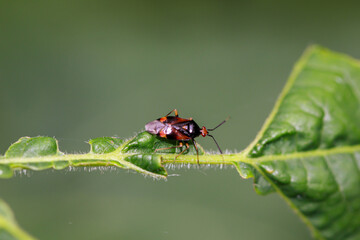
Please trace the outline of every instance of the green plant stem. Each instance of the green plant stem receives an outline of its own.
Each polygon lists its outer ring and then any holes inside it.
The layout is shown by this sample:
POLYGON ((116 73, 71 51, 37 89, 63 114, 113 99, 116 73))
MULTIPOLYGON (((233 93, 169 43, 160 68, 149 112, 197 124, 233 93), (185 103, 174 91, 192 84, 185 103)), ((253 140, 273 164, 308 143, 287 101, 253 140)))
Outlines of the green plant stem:
MULTIPOLYGON (((268 161, 277 160, 286 160, 298 158, 321 156, 326 156, 334 154, 352 153, 360 151, 360 145, 355 145, 353 146, 346 146, 329 149, 320 149, 302 152, 278 155, 269 155, 256 158, 251 158, 247 156, 247 152, 244 151, 239 153, 219 155, 221 154, 207 154, 199 156, 199 164, 231 164, 234 162, 242 162, 252 164, 268 161)), ((105 154, 94 154, 90 153, 84 154, 72 154, 52 156, 25 158, 14 158, 8 159, 4 158, 0 158, 0 164, 11 164, 14 168, 17 165, 42 162, 70 161, 83 160, 87 160, 90 162, 82 164, 85 166, 114 166, 116 162, 121 161, 121 165, 125 163, 124 159, 133 154, 125 154, 116 152, 105 154)), ((196 155, 181 155, 176 158, 177 154, 161 154, 162 163, 187 164, 197 164, 197 159, 196 155)), ((83 166, 80 162, 77 166, 83 166)), ((130 167, 130 163, 129 165, 124 167, 130 167)))

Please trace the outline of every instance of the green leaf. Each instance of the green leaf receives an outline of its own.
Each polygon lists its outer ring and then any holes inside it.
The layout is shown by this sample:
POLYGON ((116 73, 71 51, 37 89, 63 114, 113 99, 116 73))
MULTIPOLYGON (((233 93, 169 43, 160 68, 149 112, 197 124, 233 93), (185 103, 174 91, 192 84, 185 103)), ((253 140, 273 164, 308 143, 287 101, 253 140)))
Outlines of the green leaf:
POLYGON ((251 165, 256 169, 255 180, 258 186, 257 192, 264 194, 272 190, 276 190, 300 216, 310 228, 317 239, 360 239, 360 112, 360 62, 344 55, 332 52, 318 46, 314 46, 309 48, 297 64, 273 111, 255 140, 244 153, 253 160, 251 165))
POLYGON ((34 240, 34 238, 29 235, 22 230, 17 224, 11 210, 8 206, 4 201, 0 199, 0 239, 3 240, 34 240))
POLYGON ((135 154, 129 156, 125 158, 125 160, 143 169, 146 169, 151 172, 165 176, 167 176, 167 173, 165 169, 162 165, 161 163, 161 159, 159 155, 149 154, 135 154))
POLYGON ((91 153, 100 154, 107 153, 115 151, 118 147, 120 147, 123 142, 124 142, 122 139, 113 137, 102 137, 98 138, 92 139, 89 141, 89 143, 91 147, 90 151, 91 153))
POLYGON ((5 156, 6 158, 25 157, 46 156, 60 154, 58 150, 58 145, 56 140, 52 138, 48 137, 32 137, 34 138, 27 137, 23 137, 18 140, 18 141, 11 145, 7 151, 6 150, 5 156))
POLYGON ((234 165, 242 178, 247 179, 249 178, 253 178, 257 172, 255 170, 252 166, 253 165, 242 162, 234 162, 234 165))

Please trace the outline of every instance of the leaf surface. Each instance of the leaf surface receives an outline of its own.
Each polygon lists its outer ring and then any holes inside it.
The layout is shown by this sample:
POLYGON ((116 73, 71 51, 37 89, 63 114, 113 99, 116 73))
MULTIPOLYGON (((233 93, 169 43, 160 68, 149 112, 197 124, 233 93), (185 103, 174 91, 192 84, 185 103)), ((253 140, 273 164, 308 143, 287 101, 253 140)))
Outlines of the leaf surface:
POLYGON ((278 100, 273 111, 255 140, 244 153, 254 161, 250 164, 255 168, 255 188, 258 193, 265 194, 275 190, 289 203, 311 229, 315 237, 319 239, 360 239, 360 69, 360 65, 358 61, 344 55, 332 52, 321 47, 313 46, 308 49, 295 67, 289 80, 278 100))

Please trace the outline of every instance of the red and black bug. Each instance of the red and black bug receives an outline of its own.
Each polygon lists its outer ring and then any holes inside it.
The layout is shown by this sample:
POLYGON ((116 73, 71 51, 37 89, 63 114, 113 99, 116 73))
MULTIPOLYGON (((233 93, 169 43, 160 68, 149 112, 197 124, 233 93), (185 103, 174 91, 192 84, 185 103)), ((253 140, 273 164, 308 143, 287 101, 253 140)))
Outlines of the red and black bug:
POLYGON ((222 155, 222 151, 219 146, 214 137, 207 132, 214 130, 226 122, 228 120, 225 120, 215 127, 211 129, 208 129, 204 127, 200 128, 196 122, 191 118, 187 119, 178 117, 178 110, 174 109, 164 117, 158 119, 148 123, 145 126, 145 130, 150 133, 166 139, 176 140, 180 142, 178 146, 174 146, 169 148, 165 148, 157 149, 155 151, 168 149, 172 148, 176 148, 183 147, 184 142, 186 147, 186 148, 175 157, 175 159, 189 148, 189 141, 192 141, 194 145, 197 152, 197 160, 199 164, 198 149, 196 143, 195 138, 201 135, 204 137, 208 136, 212 137, 222 155), (168 116, 174 111, 175 116, 168 116))

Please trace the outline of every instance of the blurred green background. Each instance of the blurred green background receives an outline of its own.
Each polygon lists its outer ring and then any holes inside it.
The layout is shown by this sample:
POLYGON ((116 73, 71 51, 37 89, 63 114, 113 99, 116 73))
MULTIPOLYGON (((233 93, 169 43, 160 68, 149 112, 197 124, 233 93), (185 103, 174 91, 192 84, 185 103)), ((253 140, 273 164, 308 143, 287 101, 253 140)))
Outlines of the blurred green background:
MULTIPOLYGON (((360 3, 332 1, 92 1, 0 1, 0 153, 4 153, 8 146, 22 136, 55 136, 59 141, 61 150, 67 152, 88 152, 87 139, 103 136, 118 136, 127 138, 144 129, 144 124, 177 108, 181 116, 192 117, 201 125, 212 127, 230 115, 232 119, 214 133, 223 150, 240 151, 251 142, 272 108, 295 62, 307 46, 314 43, 360 58, 360 3)), ((165 181, 156 181, 124 170, 92 171, 81 169, 74 170, 31 172, 0 182, 0 195, 12 208, 20 225, 27 231, 40 239, 262 239, 311 239, 306 227, 278 195, 259 196, 252 190, 252 180, 242 180, 234 169, 204 168, 194 169, 172 169, 169 174, 180 174, 165 181)), ((197 140, 206 149, 217 149, 210 138, 197 140)))

